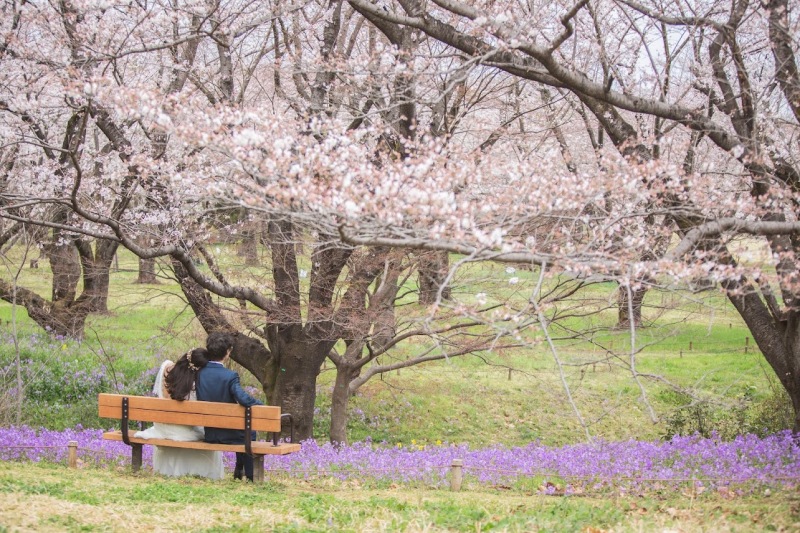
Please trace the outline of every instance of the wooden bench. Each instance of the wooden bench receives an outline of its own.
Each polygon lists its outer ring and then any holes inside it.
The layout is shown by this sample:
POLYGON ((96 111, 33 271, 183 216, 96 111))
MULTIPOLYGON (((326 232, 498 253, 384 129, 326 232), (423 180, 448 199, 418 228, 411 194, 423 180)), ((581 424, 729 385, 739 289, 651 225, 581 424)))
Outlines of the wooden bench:
POLYGON ((100 393, 98 397, 98 408, 100 418, 120 419, 121 430, 103 433, 102 439, 125 442, 131 446, 133 472, 139 471, 142 464, 142 448, 144 444, 178 448, 250 453, 254 460, 254 481, 264 482, 264 455, 283 455, 299 451, 300 443, 294 443, 293 428, 290 415, 281 413, 280 407, 270 406, 255 406, 248 408, 232 403, 193 401, 180 401, 150 397, 100 393), (246 442, 240 445, 218 444, 195 441, 178 441, 167 439, 146 439, 133 437, 136 430, 129 429, 129 421, 164 423, 241 430, 245 430, 246 442), (289 419, 291 430, 291 443, 278 443, 282 419, 289 419), (251 430, 272 433, 272 441, 250 441, 251 430))

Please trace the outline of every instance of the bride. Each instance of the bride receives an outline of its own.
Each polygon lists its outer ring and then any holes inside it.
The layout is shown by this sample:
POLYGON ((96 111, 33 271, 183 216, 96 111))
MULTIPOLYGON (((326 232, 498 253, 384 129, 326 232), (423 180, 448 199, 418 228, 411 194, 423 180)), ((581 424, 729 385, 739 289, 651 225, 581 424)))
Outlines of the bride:
MULTIPOLYGON (((195 475, 215 479, 222 479, 224 474, 222 452, 215 451, 171 448, 156 446, 153 458, 153 467, 156 472, 169 476, 195 475)), ((197 348, 183 355, 174 363, 168 360, 162 364, 156 378, 153 393, 160 398, 170 398, 178 400, 196 400, 195 389, 195 381, 198 368, 202 368, 207 361, 207 351, 203 348, 197 348)), ((161 438, 182 441, 203 441, 205 432, 202 427, 160 423, 154 423, 152 427, 135 433, 136 437, 151 439, 161 438)))

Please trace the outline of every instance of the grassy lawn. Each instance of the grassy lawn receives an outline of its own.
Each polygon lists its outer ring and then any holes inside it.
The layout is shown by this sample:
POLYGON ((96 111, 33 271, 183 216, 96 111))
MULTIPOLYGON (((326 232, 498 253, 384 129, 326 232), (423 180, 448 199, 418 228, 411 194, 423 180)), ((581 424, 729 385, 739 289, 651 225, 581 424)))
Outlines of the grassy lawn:
POLYGON ((155 531, 178 530, 205 531, 510 531, 683 531, 797 531, 800 526, 800 496, 794 491, 779 491, 741 496, 726 494, 658 494, 645 497, 613 495, 550 496, 475 485, 464 487, 460 493, 426 487, 392 486, 370 487, 354 481, 344 483, 331 480, 273 480, 259 486, 228 480, 216 482, 190 478, 174 480, 147 473, 135 475, 122 471, 100 470, 90 467, 71 470, 60 465, 0 463, 0 531, 155 531))
MULTIPOLYGON (((394 371, 372 379, 356 392, 350 403, 349 439, 407 447, 466 442, 474 447, 523 445, 535 440, 552 447, 585 440, 586 434, 610 440, 655 440, 696 419, 719 428, 742 428, 774 407, 779 389, 743 324, 718 292, 708 291, 698 294, 652 291, 647 295, 646 326, 637 330, 632 350, 630 330, 615 330, 614 286, 599 283, 583 293, 584 300, 560 302, 550 311, 564 318, 550 328, 556 344, 554 354, 536 324, 524 330, 525 348, 487 352, 394 371), (597 314, 586 314, 584 308, 604 309, 597 314)), ((56 464, 0 462, 0 531, 118 531, 122 530, 273 531, 712 531, 800 531, 800 501, 796 492, 782 491, 735 496, 727 493, 688 494, 669 492, 635 496, 609 493, 546 497, 537 489, 484 486, 468 481, 460 493, 414 484, 373 484, 355 481, 274 479, 262 486, 192 479, 170 480, 145 472, 135 476, 122 469, 102 470, 88 464, 74 471, 56 464)), ((130 390, 146 390, 152 382, 151 371, 166 357, 175 358, 190 346, 203 345, 204 335, 173 281, 164 274, 158 285, 136 285, 136 259, 123 250, 113 273, 108 314, 90 316, 83 342, 46 339, 21 310, 0 302, 0 331, 7 340, 16 328, 21 359, 37 371, 30 375, 41 386, 58 382, 62 389, 47 391, 52 399, 30 407, 24 422, 59 429, 81 423, 89 427, 109 427, 108 421, 97 420, 95 399, 58 401, 75 370, 103 368, 105 383, 122 384, 130 390)), ((470 265, 463 275, 464 280, 494 280, 502 294, 523 302, 538 274, 488 265, 470 265)), ((335 371, 328 363, 319 375, 314 437, 326 441, 335 371)), ((46 263, 38 269, 21 269, 22 284, 47 296, 50 290, 46 263)), ((15 355, 14 343, 0 345, 0 361, 10 383, 15 355)), ((403 359, 424 349, 421 340, 400 345, 389 357, 403 359)), ((260 280, 264 269, 241 268, 240 279, 260 280)), ((479 291, 467 282, 458 296, 468 301, 479 291)), ((245 385, 256 386, 252 377, 242 373, 245 385)), ((235 263, 239 259, 231 252, 223 260, 235 263)))
MULTIPOLYGON (((551 335, 557 339, 555 355, 536 324, 523 331, 528 347, 482 353, 404 369, 376 377, 359 389, 351 403, 349 437, 353 442, 369 437, 375 442, 460 442, 515 445, 537 440, 552 446, 583 440, 587 434, 608 439, 654 439, 666 434, 670 417, 694 399, 704 399, 718 411, 776 396, 775 380, 739 318, 718 292, 687 293, 650 291, 646 299, 645 327, 637 329, 632 351, 630 330, 615 330, 614 285, 603 283, 590 286, 573 300, 556 302, 550 313, 563 318, 551 326, 551 335), (585 308, 605 309, 597 314, 585 314, 585 308), (575 405, 569 402, 565 382, 575 405)), ((84 342, 59 341, 49 346, 30 348, 21 342, 22 359, 104 366, 116 382, 144 384, 146 371, 204 341, 204 335, 173 280, 161 269, 161 284, 136 285, 137 258, 122 250, 112 274, 108 314, 89 316, 84 342)), ((524 302, 539 273, 521 269, 511 272, 503 265, 471 264, 459 272, 460 298, 469 301, 479 291, 477 282, 495 283, 496 293, 524 302)), ((335 369, 329 363, 319 376, 315 436, 326 439, 335 369)), ((12 315, 12 305, 0 302, 0 332, 9 334, 15 324, 20 337, 42 334, 18 306, 12 315)), ((46 296, 49 292, 48 265, 42 260, 39 269, 22 268, 20 283, 46 296)), ((264 276, 264 268, 238 268, 241 260, 232 249, 222 249, 218 259, 236 270, 241 279, 257 280, 264 276)), ((403 359, 424 349, 424 341, 403 342, 385 358, 403 359)), ((28 421, 53 427, 74 425, 74 418, 58 415, 48 422, 46 410, 28 421)), ((6 366, 13 360, 13 345, 0 346, 0 357, 6 366)), ((92 406, 85 406, 89 426, 101 423, 91 419, 92 406)), ((250 375, 243 374, 244 384, 257 385, 250 375)), ((401 313, 408 313, 414 305, 402 307, 401 313)))

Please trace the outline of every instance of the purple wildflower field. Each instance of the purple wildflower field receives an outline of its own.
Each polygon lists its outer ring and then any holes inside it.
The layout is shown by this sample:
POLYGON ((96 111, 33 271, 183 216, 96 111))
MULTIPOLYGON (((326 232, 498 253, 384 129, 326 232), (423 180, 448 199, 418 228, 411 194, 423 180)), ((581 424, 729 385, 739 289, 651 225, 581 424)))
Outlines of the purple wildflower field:
MULTIPOLYGON (((312 441, 305 442, 301 452, 286 456, 267 458, 265 467, 272 476, 307 479, 325 477, 366 481, 401 483, 422 483, 434 486, 447 484, 447 475, 454 458, 463 460, 465 479, 477 481, 485 485, 506 486, 531 479, 547 492, 600 490, 604 489, 625 490, 667 489, 689 485, 696 488, 721 490, 729 488, 745 491, 767 486, 797 486, 800 481, 800 447, 789 431, 762 438, 747 434, 728 442, 694 436, 654 442, 638 441, 607 442, 602 440, 559 447, 550 447, 535 443, 522 447, 509 448, 501 446, 473 449, 465 445, 389 446, 364 442, 338 448, 328 444, 320 445, 312 441)), ((8 461, 37 461, 66 462, 68 441, 78 441, 78 459, 83 465, 110 466, 128 466, 130 459, 130 449, 122 443, 101 440, 102 430, 78 428, 62 431, 21 427, 0 428, 0 459, 8 461)), ((150 464, 153 447, 147 446, 144 453, 145 464, 150 464)), ((226 463, 232 469, 233 454, 227 454, 226 463)))

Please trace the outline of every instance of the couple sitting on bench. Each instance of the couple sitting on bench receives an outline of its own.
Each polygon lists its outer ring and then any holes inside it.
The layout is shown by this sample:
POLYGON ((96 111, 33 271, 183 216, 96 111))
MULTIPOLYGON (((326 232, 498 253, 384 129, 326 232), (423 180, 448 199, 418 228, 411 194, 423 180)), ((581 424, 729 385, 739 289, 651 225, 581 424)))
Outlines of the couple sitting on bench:
MULTIPOLYGON (((164 361, 157 376, 153 392, 159 398, 235 403, 248 407, 263 404, 244 391, 239 382, 239 374, 222 366, 233 350, 233 337, 226 333, 213 333, 208 336, 206 348, 197 348, 181 356, 176 362, 164 361)), ((156 446, 153 458, 153 467, 156 472, 169 476, 195 475, 219 480, 224 476, 222 451, 184 449, 156 446)), ((245 431, 238 430, 159 423, 154 423, 152 427, 136 433, 135 437, 150 439, 169 439, 181 441, 202 441, 221 444, 245 444, 245 431)), ((243 475, 253 482, 253 457, 237 451, 234 478, 241 479, 243 475)))

